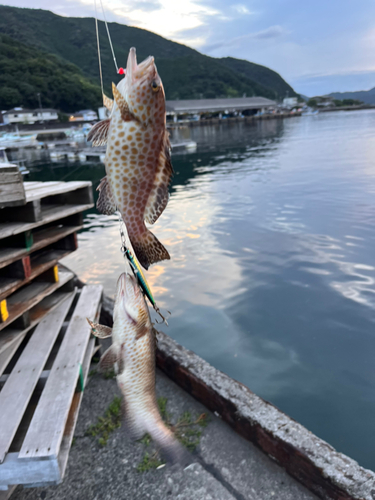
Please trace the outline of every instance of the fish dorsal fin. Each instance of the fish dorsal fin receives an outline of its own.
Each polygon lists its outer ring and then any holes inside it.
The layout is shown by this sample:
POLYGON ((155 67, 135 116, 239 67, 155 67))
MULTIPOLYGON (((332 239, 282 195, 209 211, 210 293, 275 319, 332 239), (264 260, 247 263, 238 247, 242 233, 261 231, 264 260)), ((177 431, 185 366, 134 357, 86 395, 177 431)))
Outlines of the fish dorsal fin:
POLYGON ((145 208, 144 217, 145 221, 151 224, 155 223, 164 210, 169 200, 169 193, 168 189, 173 173, 173 168, 171 163, 169 135, 167 131, 165 132, 160 151, 158 165, 155 174, 154 183, 152 188, 145 208))
POLYGON ((97 203, 97 207, 98 211, 106 215, 111 215, 115 213, 117 209, 116 202, 111 189, 110 185, 107 180, 107 175, 101 181, 96 190, 99 191, 99 195, 97 203))
POLYGON ((108 97, 103 93, 103 104, 107 109, 107 110, 111 112, 113 107, 114 101, 108 97))
POLYGON ((127 122, 136 120, 138 121, 134 115, 130 112, 129 107, 125 99, 118 89, 114 83, 112 83, 112 88, 114 99, 120 111, 122 119, 127 122))
POLYGON ((91 321, 87 318, 86 318, 91 328, 91 333, 95 336, 102 339, 110 337, 112 334, 112 330, 110 327, 98 324, 91 321))
POLYGON ((106 119, 99 122, 94 125, 90 130, 87 137, 87 141, 92 141, 92 146, 104 146, 107 142, 108 135, 110 124, 110 119, 106 119))

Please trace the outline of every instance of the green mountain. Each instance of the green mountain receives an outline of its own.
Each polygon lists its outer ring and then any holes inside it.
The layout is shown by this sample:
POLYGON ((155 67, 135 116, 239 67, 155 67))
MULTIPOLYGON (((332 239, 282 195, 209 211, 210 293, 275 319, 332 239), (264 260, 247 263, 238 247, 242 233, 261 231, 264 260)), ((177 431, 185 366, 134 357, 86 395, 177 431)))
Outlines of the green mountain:
POLYGON ((335 99, 343 100, 346 99, 352 99, 361 101, 366 104, 368 104, 375 105, 375 87, 367 91, 342 92, 337 92, 329 94, 329 96, 331 96, 335 99))
MULTIPOLYGON (((133 46, 137 48, 138 60, 142 60, 150 54, 154 55, 166 92, 167 99, 175 99, 229 97, 259 95, 273 99, 282 98, 289 92, 289 96, 296 95, 291 87, 276 73, 262 66, 230 58, 220 59, 208 57, 186 46, 171 41, 148 31, 114 23, 108 23, 118 65, 125 67, 129 48, 133 46)), ((44 10, 0 6, 0 31, 18 41, 36 49, 56 56, 77 66, 85 76, 95 84, 99 83, 98 61, 96 47, 95 22, 93 18, 68 18, 59 16, 44 10)), ((99 21, 99 29, 103 72, 106 91, 111 94, 110 88, 111 82, 118 80, 104 24, 99 21)))
POLYGON ((6 35, 0 33, 0 109, 7 109, 17 106, 38 108, 38 92, 42 93, 42 104, 44 108, 51 107, 66 111, 96 107, 101 103, 101 94, 100 87, 95 85, 84 76, 78 67, 54 55, 42 52, 18 42, 6 35))
POLYGON ((242 75, 255 81, 260 85, 277 93, 278 96, 284 97, 288 95, 290 97, 297 97, 298 95, 288 83, 276 72, 264 66, 250 62, 246 60, 242 60, 230 57, 229 57, 219 59, 220 63, 242 75))

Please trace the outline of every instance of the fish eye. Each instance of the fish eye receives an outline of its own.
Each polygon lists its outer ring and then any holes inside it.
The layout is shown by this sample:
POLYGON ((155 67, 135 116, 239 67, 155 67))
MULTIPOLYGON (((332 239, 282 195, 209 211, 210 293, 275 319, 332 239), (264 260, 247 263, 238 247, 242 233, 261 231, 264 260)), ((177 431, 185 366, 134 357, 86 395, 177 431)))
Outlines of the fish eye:
POLYGON ((160 86, 158 84, 154 79, 151 84, 151 87, 154 92, 158 92, 160 90, 160 86))

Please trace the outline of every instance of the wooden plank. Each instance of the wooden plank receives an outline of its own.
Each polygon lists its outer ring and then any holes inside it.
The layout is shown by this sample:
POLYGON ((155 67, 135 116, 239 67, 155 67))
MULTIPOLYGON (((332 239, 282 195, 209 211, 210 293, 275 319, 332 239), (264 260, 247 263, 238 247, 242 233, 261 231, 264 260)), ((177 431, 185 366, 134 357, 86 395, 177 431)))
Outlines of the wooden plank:
POLYGON ((76 225, 60 226, 61 225, 47 228, 43 230, 37 231, 33 234, 34 241, 29 251, 24 248, 8 248, 0 249, 0 269, 7 266, 23 257, 54 243, 72 233, 76 232, 82 228, 82 225, 76 225))
POLYGON ((12 236, 41 226, 69 216, 89 209, 93 207, 92 203, 89 204, 75 205, 53 205, 45 207, 42 207, 42 218, 39 222, 28 223, 18 222, 0 223, 0 239, 12 236))
POLYGON ((34 282, 12 295, 8 298, 7 303, 9 314, 8 319, 0 324, 0 330, 2 330, 18 318, 19 318, 27 311, 28 311, 38 303, 42 301, 44 297, 45 297, 53 292, 73 278, 74 274, 70 272, 60 272, 60 281, 56 283, 40 282, 34 282))
POLYGON ((38 325, 33 333, 0 393, 0 406, 2 410, 0 414, 0 463, 2 463, 13 439, 28 403, 51 350, 60 331, 61 327, 73 301, 75 293, 73 293, 68 300, 66 300, 53 311, 48 314, 38 325))
MULTIPOLYGON (((61 480, 63 479, 68 461, 69 453, 78 417, 80 407, 84 393, 81 391, 74 394, 72 403, 65 428, 58 458, 61 476, 61 480)), ((95 348, 95 340, 93 337, 89 342, 82 367, 84 379, 84 385, 86 386, 91 360, 94 354, 95 348)))
POLYGON ((69 192, 74 190, 92 185, 91 181, 72 181, 70 182, 43 182, 41 186, 31 186, 29 187, 27 182, 24 183, 27 201, 31 201, 37 199, 63 193, 69 192))
POLYGON ((72 292, 58 290, 44 299, 32 309, 30 316, 30 325, 24 329, 16 329, 9 327, 2 332, 0 336, 0 374, 1 376, 6 367, 13 356, 13 355, 29 331, 33 328, 51 311, 61 303, 69 298, 72 292))
POLYGON ((75 310, 54 363, 25 438, 18 458, 44 457, 57 458, 75 389, 79 374, 80 368, 83 362, 90 335, 90 328, 85 317, 94 317, 101 301, 102 286, 90 286, 83 288, 75 310))
POLYGON ((15 206, 24 205, 26 201, 25 192, 23 184, 22 176, 17 166, 0 166, 0 208, 11 206, 15 206))
POLYGON ((0 276, 0 300, 5 298, 43 273, 58 264, 59 260, 70 254, 74 250, 55 250, 53 249, 44 253, 33 260, 32 268, 28 277, 23 279, 1 278, 0 276))
POLYGON ((5 486, 20 483, 20 477, 25 485, 26 484, 52 482, 58 483, 60 478, 60 472, 57 459, 51 460, 19 460, 17 452, 8 453, 1 467, 0 482, 0 486, 5 486))

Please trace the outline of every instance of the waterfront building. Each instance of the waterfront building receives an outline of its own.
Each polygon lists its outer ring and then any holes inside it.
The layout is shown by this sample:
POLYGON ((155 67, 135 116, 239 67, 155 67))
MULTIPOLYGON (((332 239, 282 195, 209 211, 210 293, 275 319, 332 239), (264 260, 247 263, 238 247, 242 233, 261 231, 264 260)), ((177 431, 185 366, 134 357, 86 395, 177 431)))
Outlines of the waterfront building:
POLYGON ((20 107, 16 107, 3 113, 3 120, 5 124, 32 124, 43 121, 45 122, 58 121, 58 110, 46 108, 28 109, 20 107))
POLYGON ((69 117, 69 121, 73 122, 78 121, 93 121, 98 120, 98 116, 96 112, 92 110, 81 110, 75 113, 74 113, 69 117))
POLYGON ((195 119, 200 119, 204 113, 216 113, 220 116, 232 113, 250 115, 264 112, 270 109, 275 109, 277 105, 275 101, 262 97, 244 97, 240 98, 226 98, 206 99, 184 100, 166 100, 166 114, 173 117, 173 121, 177 121, 179 115, 195 115, 195 119))

